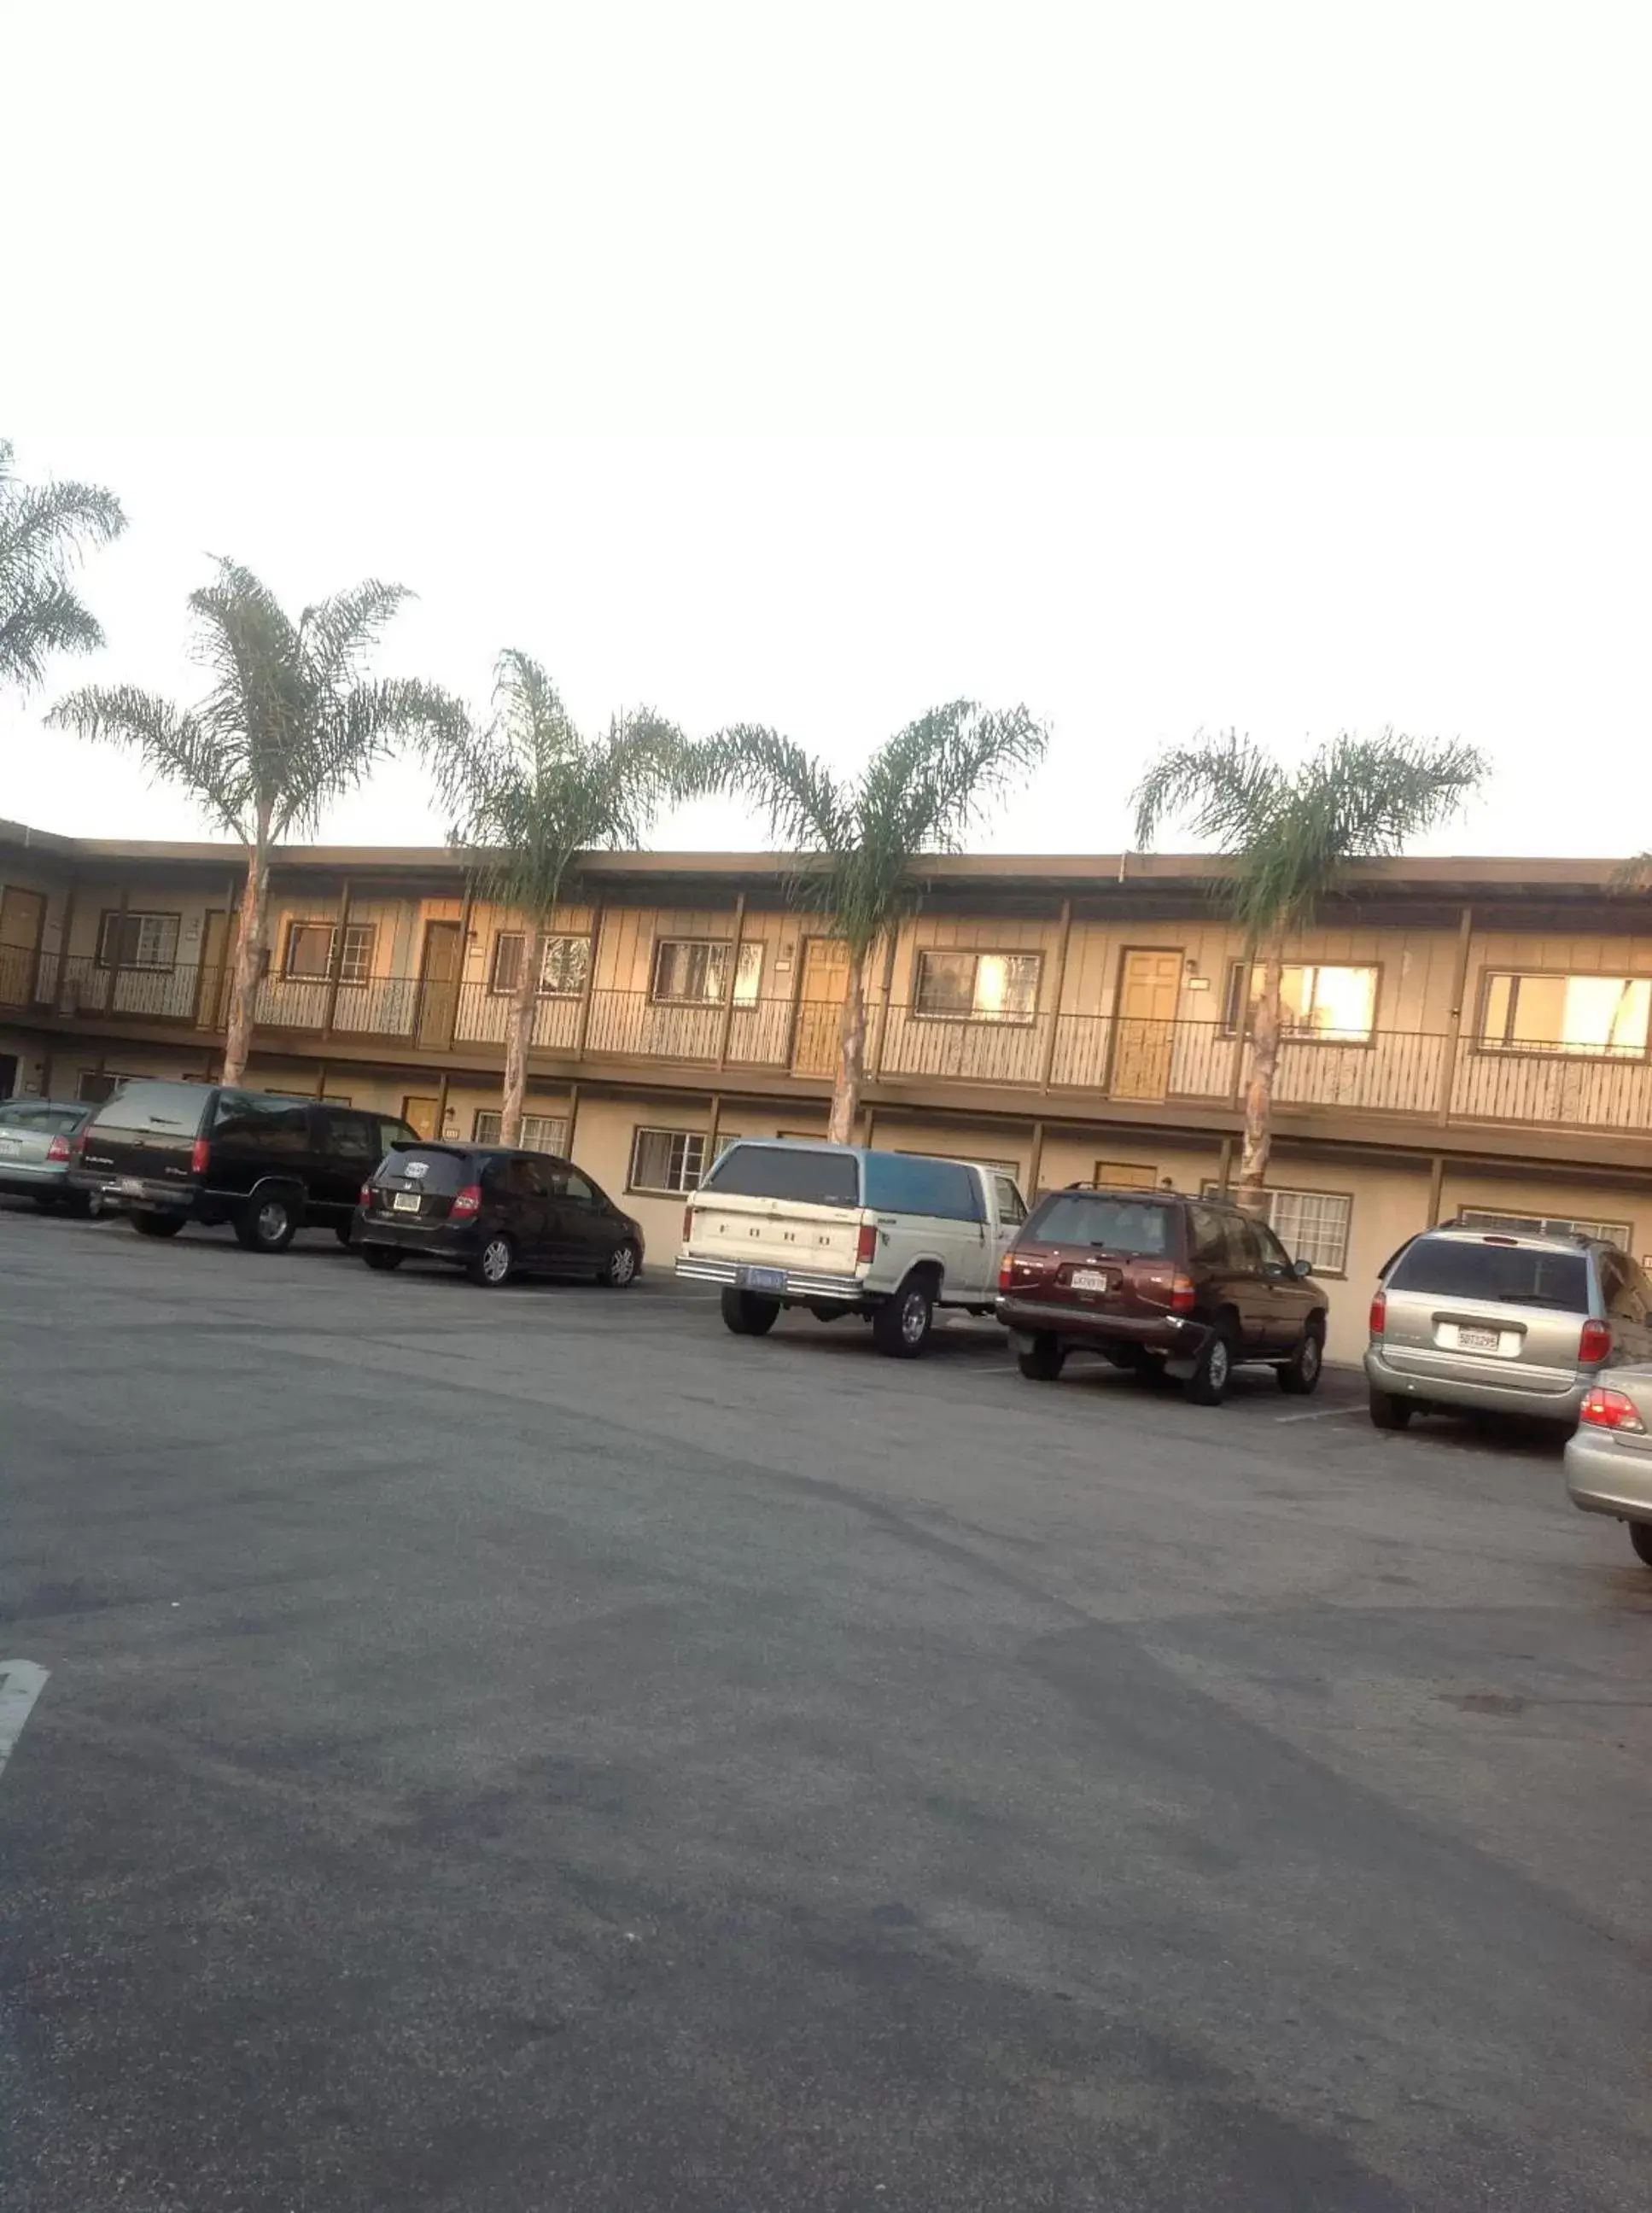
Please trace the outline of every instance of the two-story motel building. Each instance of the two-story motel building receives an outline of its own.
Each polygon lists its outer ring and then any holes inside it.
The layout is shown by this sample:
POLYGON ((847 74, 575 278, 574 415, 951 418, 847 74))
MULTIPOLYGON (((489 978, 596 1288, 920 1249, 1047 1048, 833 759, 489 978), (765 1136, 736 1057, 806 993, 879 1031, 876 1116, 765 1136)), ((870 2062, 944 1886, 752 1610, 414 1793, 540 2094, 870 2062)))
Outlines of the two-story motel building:
MULTIPOLYGON (((1290 948, 1270 1207, 1276 1228, 1331 1282, 1332 1356, 1357 1354, 1374 1274, 1405 1235, 1451 1216, 1598 1229, 1652 1254, 1652 909, 1602 861, 1431 859, 1365 863, 1290 948)), ((1248 1042, 1242 936, 1225 917, 1212 863, 1195 857, 942 857, 927 863, 921 905, 874 963, 863 1131, 879 1145, 1003 1161, 1029 1190, 1075 1181, 1216 1186, 1235 1167, 1248 1042)), ((786 899, 789 863, 773 854, 592 855, 544 956, 524 1142, 571 1154, 643 1222, 656 1262, 673 1252, 685 1193, 730 1135, 823 1134, 845 973, 841 948, 786 899)), ((497 1133, 506 1012, 523 953, 521 919, 469 897, 460 857, 439 849, 310 847, 287 850, 275 867, 250 1084, 399 1111, 425 1132, 487 1139, 497 1133)), ((77 839, 0 821, 0 1090, 99 1099, 124 1076, 216 1076, 241 864, 234 846, 77 839)))

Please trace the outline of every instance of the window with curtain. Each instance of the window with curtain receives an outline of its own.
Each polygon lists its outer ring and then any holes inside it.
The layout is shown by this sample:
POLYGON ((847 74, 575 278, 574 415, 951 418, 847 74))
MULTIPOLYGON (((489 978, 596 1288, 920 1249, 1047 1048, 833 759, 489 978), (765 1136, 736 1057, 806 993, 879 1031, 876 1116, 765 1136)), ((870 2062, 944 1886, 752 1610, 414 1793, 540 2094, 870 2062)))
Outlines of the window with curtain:
POLYGON ((180 918, 177 913, 136 912, 119 913, 112 911, 103 914, 100 938, 99 962, 101 966, 170 971, 174 967, 180 918))
MULTIPOLYGON (((567 1142, 567 1119, 559 1116, 526 1114, 522 1118, 521 1144, 526 1149, 565 1156, 567 1142)), ((477 1110, 473 1117, 472 1142, 483 1145, 497 1145, 501 1141, 501 1110, 477 1110)))
MULTIPOLYGON (((590 941, 584 936, 562 935, 547 938, 543 944, 539 996, 579 997, 584 991, 589 965, 590 941)), ((494 937, 489 985, 495 993, 514 993, 518 987, 526 934, 502 931, 494 937)))
POLYGON ((686 1193, 698 1188, 706 1168, 706 1137, 703 1132, 639 1126, 634 1133, 628 1185, 631 1190, 673 1194, 686 1193))
MULTIPOLYGON (((720 1004, 726 999, 735 950, 732 941, 662 939, 655 946, 650 995, 655 1001, 666 1003, 720 1004)), ((760 940, 741 942, 735 971, 734 997, 736 1005, 753 1004, 758 997, 762 971, 764 948, 760 940)))
MULTIPOLYGON (((1288 1036, 1337 1043, 1364 1043, 1373 1033, 1380 971, 1374 966, 1356 966, 1286 964, 1282 972, 1283 1033, 1288 1036)), ((1244 964, 1234 961, 1230 967, 1224 1027, 1230 1034, 1239 1025, 1245 985, 1244 964)), ((1249 996, 1243 1007, 1246 1030, 1253 1026, 1255 1005, 1262 994, 1265 970, 1260 963, 1250 969, 1249 996)))
POLYGON ((925 950, 919 953, 915 985, 915 1012, 930 1018, 1029 1024, 1036 1016, 1042 955, 1037 953, 995 953, 949 950, 925 950))
POLYGON ((1644 1056, 1652 1013, 1652 978, 1490 972, 1484 979, 1478 1043, 1484 1049, 1528 1052, 1644 1056))
MULTIPOLYGON (((283 973, 290 979, 325 980, 329 978, 338 933, 337 925, 330 923, 294 921, 289 924, 283 973)), ((377 926, 370 924, 351 924, 344 926, 339 962, 340 982, 353 985, 365 983, 371 976, 377 926)))
MULTIPOLYGON (((1318 1273, 1345 1274, 1352 1205, 1351 1195, 1268 1187, 1261 1215, 1292 1258, 1308 1259, 1318 1273)), ((1202 1184, 1202 1196, 1210 1199, 1219 1196, 1219 1186, 1212 1180, 1202 1184)))

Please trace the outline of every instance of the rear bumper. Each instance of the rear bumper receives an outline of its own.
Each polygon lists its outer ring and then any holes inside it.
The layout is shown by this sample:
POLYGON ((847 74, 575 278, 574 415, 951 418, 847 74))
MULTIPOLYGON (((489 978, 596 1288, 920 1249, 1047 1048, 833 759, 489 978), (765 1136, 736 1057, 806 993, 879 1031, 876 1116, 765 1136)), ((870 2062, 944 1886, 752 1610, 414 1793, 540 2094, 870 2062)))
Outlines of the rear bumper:
POLYGON ((1582 1511, 1608 1515, 1622 1520, 1652 1523, 1652 1451, 1634 1449, 1618 1444, 1610 1434, 1581 1427, 1566 1445, 1564 1461, 1568 1492, 1573 1504, 1582 1511))
POLYGON ((1393 1364, 1378 1345, 1369 1347, 1363 1364, 1370 1387, 1389 1395, 1421 1403, 1483 1410, 1515 1417, 1576 1424, 1583 1396, 1597 1379, 1594 1372, 1581 1373, 1558 1390, 1530 1390, 1501 1385, 1472 1373, 1456 1373, 1446 1369, 1420 1372, 1393 1364))
POLYGON ((198 1186, 164 1183, 144 1178, 125 1178, 101 1171, 75 1169, 69 1174, 69 1186, 76 1191, 101 1193, 108 1204, 123 1209, 190 1217, 195 1216, 201 1195, 198 1186))
POLYGON ((9 1161, 0 1166, 0 1192, 10 1195, 54 1195, 66 1193, 71 1187, 68 1170, 60 1163, 34 1165, 9 1161))
MULTIPOLYGON (((838 1300, 849 1306, 864 1303, 868 1295, 864 1283, 856 1277, 787 1270, 773 1271, 783 1275, 783 1287, 763 1287, 757 1295, 800 1301, 838 1300)), ((680 1254, 675 1265, 675 1273, 680 1278, 740 1288, 747 1271, 734 1263, 680 1254)))
POLYGON ((1105 1314, 1069 1306, 1006 1296, 997 1300, 995 1309, 998 1320, 1015 1333, 1027 1336, 1052 1335, 1070 1345, 1131 1345, 1176 1358, 1196 1357, 1210 1337, 1209 1326, 1192 1318, 1170 1315, 1147 1317, 1105 1314))
POLYGON ((475 1257, 481 1241, 481 1232, 475 1223, 452 1224, 442 1222, 426 1225, 377 1216, 368 1217, 357 1211, 351 1242, 355 1247, 375 1246, 437 1259, 463 1263, 475 1257))

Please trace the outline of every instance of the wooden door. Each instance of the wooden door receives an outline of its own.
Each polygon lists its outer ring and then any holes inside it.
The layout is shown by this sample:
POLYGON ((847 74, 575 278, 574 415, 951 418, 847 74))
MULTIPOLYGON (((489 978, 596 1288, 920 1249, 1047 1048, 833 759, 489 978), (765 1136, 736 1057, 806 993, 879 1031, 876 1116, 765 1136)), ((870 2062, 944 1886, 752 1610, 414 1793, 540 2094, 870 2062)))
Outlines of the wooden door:
POLYGON ((402 1118, 421 1137, 434 1141, 439 1135, 440 1098, 434 1095, 409 1094, 404 1096, 402 1103, 402 1118))
POLYGON ((458 922, 436 921, 426 925, 422 968, 417 1043, 424 1049, 444 1050, 451 1044, 457 1015, 462 935, 458 922))
POLYGON ((1119 989, 1110 1093, 1113 1098, 1161 1100, 1167 1096, 1175 1020, 1184 965, 1184 954, 1178 950, 1137 949, 1125 952, 1119 989))
POLYGON ((32 999, 35 962, 45 918, 46 902, 44 894, 13 886, 0 893, 0 1005, 24 1006, 32 999))
POLYGON ((224 1027, 229 995, 229 914, 223 910, 213 910, 205 913, 202 930, 200 962, 197 981, 196 1027, 213 1032, 224 1027))
POLYGON ((849 949, 844 941, 821 937, 806 940, 791 1064, 794 1074, 832 1079, 837 1070, 849 973, 849 949))

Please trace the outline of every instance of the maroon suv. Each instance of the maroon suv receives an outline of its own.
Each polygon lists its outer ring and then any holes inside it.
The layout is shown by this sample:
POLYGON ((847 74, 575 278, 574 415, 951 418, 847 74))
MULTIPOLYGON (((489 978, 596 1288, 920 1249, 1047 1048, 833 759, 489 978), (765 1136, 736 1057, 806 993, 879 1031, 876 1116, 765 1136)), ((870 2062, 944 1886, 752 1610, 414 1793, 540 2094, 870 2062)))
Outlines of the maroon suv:
POLYGON ((1010 1331, 1024 1376, 1053 1381, 1070 1350, 1099 1351, 1118 1367, 1180 1378, 1195 1404, 1220 1403, 1235 1363, 1271 1363, 1283 1390, 1311 1393, 1321 1375, 1327 1308, 1324 1290, 1309 1281, 1307 1262, 1293 1262, 1270 1228, 1229 1204, 1163 1191, 1127 1191, 1076 1186, 1045 1196, 1023 1224, 1001 1265, 997 1313, 1010 1331))

